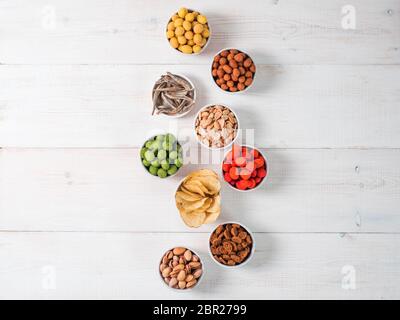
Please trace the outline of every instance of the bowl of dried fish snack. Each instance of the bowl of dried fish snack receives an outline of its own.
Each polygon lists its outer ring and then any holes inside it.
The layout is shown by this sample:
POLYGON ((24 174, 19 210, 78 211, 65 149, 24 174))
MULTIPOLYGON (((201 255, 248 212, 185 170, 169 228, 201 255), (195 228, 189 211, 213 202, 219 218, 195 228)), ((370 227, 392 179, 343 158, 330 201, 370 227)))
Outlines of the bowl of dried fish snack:
POLYGON ((158 79, 155 84, 152 91, 153 109, 152 115, 163 115, 176 118, 182 117, 188 114, 192 110, 196 100, 196 91, 192 82, 186 77, 182 75, 173 74, 168 72, 158 79))

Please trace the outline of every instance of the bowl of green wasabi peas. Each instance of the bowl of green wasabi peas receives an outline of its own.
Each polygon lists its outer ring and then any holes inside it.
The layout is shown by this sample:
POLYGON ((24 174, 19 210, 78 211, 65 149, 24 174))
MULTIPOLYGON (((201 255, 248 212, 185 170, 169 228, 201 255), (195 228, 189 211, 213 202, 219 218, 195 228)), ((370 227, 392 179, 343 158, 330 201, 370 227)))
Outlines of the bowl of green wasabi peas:
POLYGON ((183 157, 183 150, 181 145, 177 139, 173 134, 168 133, 166 134, 161 134, 155 135, 146 140, 140 151, 140 159, 143 166, 151 175, 161 178, 167 178, 176 174, 183 165, 184 162, 183 157))

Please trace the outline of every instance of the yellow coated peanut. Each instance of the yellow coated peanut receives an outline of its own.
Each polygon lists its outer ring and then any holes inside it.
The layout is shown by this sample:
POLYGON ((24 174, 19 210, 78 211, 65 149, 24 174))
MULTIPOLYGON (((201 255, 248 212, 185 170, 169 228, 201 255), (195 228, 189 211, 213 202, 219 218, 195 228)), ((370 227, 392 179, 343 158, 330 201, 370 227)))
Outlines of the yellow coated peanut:
POLYGON ((185 8, 183 7, 179 9, 178 13, 179 17, 184 18, 188 12, 189 11, 185 8))
POLYGON ((186 44, 187 40, 184 36, 178 36, 177 40, 178 38, 178 43, 182 45, 186 44))
POLYGON ((185 20, 189 22, 193 22, 195 18, 195 17, 194 13, 189 13, 185 16, 185 20))
POLYGON ((173 37, 174 37, 175 34, 173 30, 168 30, 166 34, 167 34, 167 38, 169 39, 173 37))
POLYGON ((207 43, 207 39, 206 38, 202 38, 202 40, 200 44, 201 48, 202 47, 207 43))
POLYGON ((181 26, 180 26, 176 28, 175 31, 175 35, 177 36, 181 36, 185 33, 185 29, 181 26))
POLYGON ((186 54, 191 54, 193 51, 191 46, 187 45, 183 45, 182 47, 181 45, 181 51, 186 54))
POLYGON ((191 22, 185 20, 183 23, 183 28, 187 31, 191 30, 192 29, 192 25, 191 22))
POLYGON ((210 32, 208 28, 204 28, 203 32, 202 33, 203 38, 208 38, 210 36, 210 32))
POLYGON ((205 16, 203 15, 198 15, 197 17, 197 21, 202 24, 206 24, 207 22, 207 20, 205 16))
POLYGON ((183 19, 181 18, 177 18, 174 22, 175 27, 178 27, 183 25, 183 19))
POLYGON ((173 30, 171 31, 175 30, 175 26, 173 21, 172 21, 168 23, 167 30, 173 30))
POLYGON ((193 39, 194 35, 192 31, 186 31, 185 34, 185 38, 189 40, 193 39))
POLYGON ((201 35, 199 34, 195 34, 193 38, 194 43, 199 45, 201 44, 203 39, 201 35))
POLYGON ((172 16, 171 20, 174 21, 180 17, 176 14, 172 16))
POLYGON ((187 44, 193 47, 195 44, 193 40, 194 39, 189 39, 191 40, 188 40, 187 44))
POLYGON ((179 44, 177 39, 178 38, 174 37, 170 39, 170 44, 174 49, 178 48, 179 44))
POLYGON ((199 23, 199 24, 194 25, 193 29, 194 33, 199 34, 201 34, 202 33, 204 29, 203 25, 199 23))
POLYGON ((202 49, 201 46, 197 45, 194 45, 193 48, 193 52, 195 53, 199 53, 201 50, 202 49))

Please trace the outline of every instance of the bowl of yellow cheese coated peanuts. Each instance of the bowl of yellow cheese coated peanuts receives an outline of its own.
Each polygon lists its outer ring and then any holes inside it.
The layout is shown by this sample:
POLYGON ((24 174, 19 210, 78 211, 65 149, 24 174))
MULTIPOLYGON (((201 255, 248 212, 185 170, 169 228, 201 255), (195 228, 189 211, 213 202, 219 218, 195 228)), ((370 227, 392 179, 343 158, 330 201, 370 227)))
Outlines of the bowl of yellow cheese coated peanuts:
POLYGON ((166 35, 171 47, 184 54, 199 54, 205 49, 210 39, 211 32, 210 31, 210 27, 206 17, 200 13, 196 11, 182 7, 174 14, 173 14, 168 23, 166 29, 166 35))

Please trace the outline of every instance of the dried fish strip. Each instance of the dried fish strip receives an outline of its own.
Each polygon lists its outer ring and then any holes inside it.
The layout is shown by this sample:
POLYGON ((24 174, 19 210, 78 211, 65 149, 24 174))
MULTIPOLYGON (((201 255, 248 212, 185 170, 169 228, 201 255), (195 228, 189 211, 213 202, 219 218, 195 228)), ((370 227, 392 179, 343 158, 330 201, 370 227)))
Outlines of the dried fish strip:
POLYGON ((166 76, 162 74, 161 79, 157 80, 153 88, 152 96, 153 100, 153 110, 152 115, 157 114, 163 114, 171 116, 176 116, 185 113, 191 109, 195 102, 195 90, 189 81, 178 75, 167 72, 166 76))

